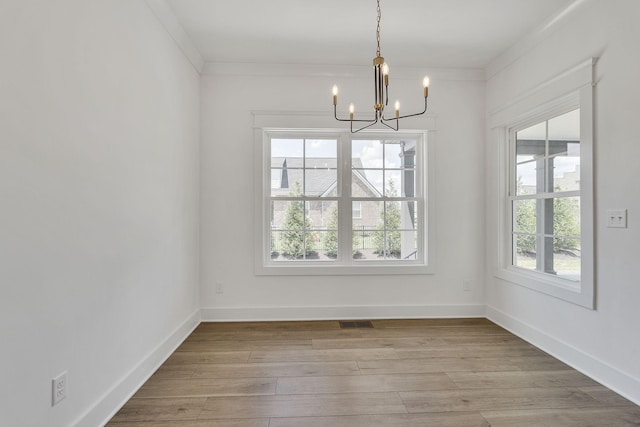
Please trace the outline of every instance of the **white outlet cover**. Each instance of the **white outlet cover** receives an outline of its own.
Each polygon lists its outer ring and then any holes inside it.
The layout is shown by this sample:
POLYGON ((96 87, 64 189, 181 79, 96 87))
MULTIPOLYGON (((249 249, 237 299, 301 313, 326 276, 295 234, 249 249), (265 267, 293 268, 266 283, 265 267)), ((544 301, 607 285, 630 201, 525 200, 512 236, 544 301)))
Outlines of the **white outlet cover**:
POLYGON ((607 225, 608 228, 627 228, 627 213, 626 209, 611 209, 606 211, 606 215, 607 225))
POLYGON ((65 371, 58 376, 52 380, 52 406, 56 405, 66 397, 68 384, 67 381, 67 372, 65 371))

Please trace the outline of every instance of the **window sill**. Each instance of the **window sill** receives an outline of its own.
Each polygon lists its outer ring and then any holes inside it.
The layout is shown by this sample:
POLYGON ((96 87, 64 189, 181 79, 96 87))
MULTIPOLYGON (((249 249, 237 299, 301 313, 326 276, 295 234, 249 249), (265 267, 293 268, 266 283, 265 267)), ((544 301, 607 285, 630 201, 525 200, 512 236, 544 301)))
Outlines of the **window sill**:
POLYGON ((370 275, 423 275, 434 274, 434 270, 432 266, 420 264, 396 264, 382 265, 378 264, 356 265, 304 265, 294 262, 262 265, 255 265, 255 275, 292 276, 342 276, 357 275, 361 276, 370 275))
POLYGON ((594 309, 594 302, 593 293, 584 288, 594 288, 586 286, 580 281, 575 281, 554 277, 551 275, 522 269, 515 267, 500 268, 495 272, 494 276, 499 279, 563 300, 590 309, 594 309))

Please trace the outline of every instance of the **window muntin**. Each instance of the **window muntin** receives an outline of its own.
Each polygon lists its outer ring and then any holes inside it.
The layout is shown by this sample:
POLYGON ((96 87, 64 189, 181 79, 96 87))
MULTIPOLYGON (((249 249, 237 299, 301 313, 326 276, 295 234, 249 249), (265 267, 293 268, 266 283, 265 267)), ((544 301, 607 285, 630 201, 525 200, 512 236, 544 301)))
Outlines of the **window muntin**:
POLYGON ((424 265, 426 252, 423 185, 418 181, 422 176, 423 135, 419 134, 395 134, 384 138, 368 133, 366 139, 354 139, 351 134, 345 133, 327 138, 319 137, 312 132, 292 132, 265 133, 269 154, 265 176, 271 181, 270 190, 264 199, 270 210, 265 247, 269 253, 265 258, 265 265, 279 265, 349 266, 383 264, 424 265))
POLYGON ((579 282, 581 277, 580 179, 580 109, 575 109, 566 113, 544 120, 512 133, 513 160, 510 198, 511 204, 512 266, 579 282))

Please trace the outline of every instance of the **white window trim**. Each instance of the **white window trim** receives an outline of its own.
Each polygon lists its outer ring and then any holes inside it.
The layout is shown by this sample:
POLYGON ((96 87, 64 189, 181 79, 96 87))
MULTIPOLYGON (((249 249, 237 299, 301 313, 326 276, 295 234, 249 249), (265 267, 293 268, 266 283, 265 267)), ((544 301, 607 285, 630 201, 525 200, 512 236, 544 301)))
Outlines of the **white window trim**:
MULTIPOLYGON (((265 228, 270 217, 267 201, 270 190, 270 179, 265 179, 270 166, 270 152, 265 147, 270 135, 312 132, 319 136, 334 136, 345 133, 345 129, 273 128, 265 126, 254 128, 254 187, 255 191, 254 204, 254 271, 255 275, 411 275, 434 274, 435 256, 434 244, 435 234, 435 224, 434 217, 435 209, 433 185, 434 159, 433 141, 435 137, 435 131, 408 130, 401 133, 419 135, 423 141, 416 154, 422 156, 422 174, 418 185, 424 189, 424 206, 420 203, 419 210, 423 216, 423 229, 419 233, 419 240, 423 242, 424 262, 384 260, 384 262, 364 261, 346 265, 336 265, 332 263, 306 263, 298 261, 281 261, 270 263, 265 256, 268 243, 265 228)), ((340 229, 347 229, 351 220, 351 206, 347 206, 349 215, 341 216, 340 229)), ((341 144, 343 149, 342 158, 343 162, 349 162, 346 154, 349 149, 348 144, 341 144)), ((343 191, 345 186, 350 184, 350 179, 342 179, 343 191)), ((371 131, 377 137, 386 135, 380 131, 371 131)), ((256 121, 263 122, 268 121, 265 115, 256 121)), ((397 137, 399 133, 395 132, 387 136, 397 137)), ((345 167, 344 163, 337 173, 345 167)), ((345 241, 339 242, 345 247, 345 241)))
POLYGON ((499 143, 500 169, 499 190, 499 228, 498 263, 494 273, 496 277, 590 309, 595 309, 595 288, 594 267, 595 261, 594 240, 593 159, 593 89, 594 85, 593 70, 596 60, 593 58, 552 79, 536 90, 526 94, 507 106, 491 114, 492 135, 499 143), (508 193, 511 177, 512 160, 510 150, 510 131, 527 125, 546 120, 575 108, 580 108, 581 158, 580 176, 581 188, 581 278, 579 282, 560 278, 540 272, 526 270, 512 265, 511 220, 512 211, 508 193))

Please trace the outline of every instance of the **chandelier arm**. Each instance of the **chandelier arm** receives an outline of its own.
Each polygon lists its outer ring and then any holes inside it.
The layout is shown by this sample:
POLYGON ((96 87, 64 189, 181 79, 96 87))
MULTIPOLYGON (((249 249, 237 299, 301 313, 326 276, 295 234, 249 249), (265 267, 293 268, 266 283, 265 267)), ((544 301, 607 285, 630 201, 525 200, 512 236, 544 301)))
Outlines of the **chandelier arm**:
MULTIPOLYGON (((353 122, 351 125, 351 133, 356 133, 363 130, 368 128, 374 125, 379 122, 379 119, 377 118, 369 124, 362 127, 358 129, 354 130, 353 127, 353 122)), ((360 121, 364 121, 362 120, 357 120, 360 121)))
POLYGON ((399 121, 396 120, 396 126, 394 127, 390 125, 386 122, 384 118, 381 118, 380 124, 381 123, 387 127, 395 131, 398 131, 399 129, 399 121))
POLYGON ((337 115, 337 109, 335 105, 334 107, 334 117, 337 121, 348 122, 371 122, 371 120, 363 119, 347 119, 339 118, 337 115))
POLYGON ((383 117, 382 119, 385 121, 396 121, 400 119, 405 118, 417 116, 424 114, 427 110, 427 98, 425 98, 425 106, 422 112, 410 114, 392 118, 387 118, 383 117))

